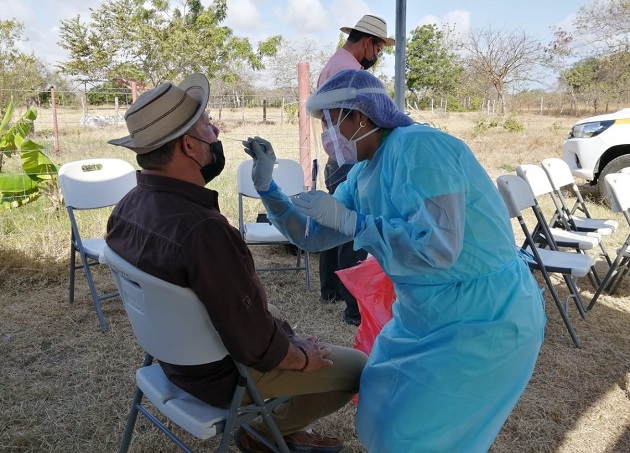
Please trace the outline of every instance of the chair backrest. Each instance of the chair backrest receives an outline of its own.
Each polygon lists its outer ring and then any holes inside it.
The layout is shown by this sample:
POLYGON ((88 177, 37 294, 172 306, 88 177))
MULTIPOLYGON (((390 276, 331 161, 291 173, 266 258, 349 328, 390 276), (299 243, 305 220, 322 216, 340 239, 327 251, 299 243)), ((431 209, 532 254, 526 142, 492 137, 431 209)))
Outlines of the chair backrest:
POLYGON ((115 205, 128 192, 136 185, 136 171, 130 163, 119 159, 100 159, 96 158, 70 162, 61 166, 58 173, 58 180, 66 206, 76 209, 95 209, 115 205))
POLYGON ((501 194, 506 205, 510 216, 512 218, 521 216, 521 212, 525 209, 530 208, 536 205, 536 202, 525 180, 518 176, 514 175, 502 175, 497 178, 497 184, 500 194, 501 194))
MULTIPOLYGON (((286 195, 290 196, 298 194, 304 191, 304 174, 301 165, 296 161, 289 159, 277 159, 273 172, 273 179, 286 195)), ((244 196, 252 198, 260 198, 253 184, 251 173, 253 163, 253 159, 247 159, 240 164, 237 171, 237 189, 238 193, 244 196)))
POLYGON ((552 193, 554 189, 546 173, 542 167, 532 164, 524 164, 517 166, 516 171, 517 175, 525 180, 528 184, 533 193, 534 197, 552 193))
POLYGON ((573 190, 577 190, 577 185, 575 184, 575 180, 567 163, 559 158, 548 158, 541 160, 542 167, 547 174, 552 184, 557 191, 566 186, 571 185, 573 190))
POLYGON ((178 365, 197 365, 220 360, 228 354, 210 319, 206 308, 191 289, 175 285, 155 277, 131 265, 106 245, 104 252, 137 340, 145 351, 159 360, 178 365))
POLYGON ((626 172, 612 173, 605 176, 605 182, 609 196, 610 205, 613 212, 619 212, 628 211, 630 208, 630 168, 622 170, 629 170, 626 172))

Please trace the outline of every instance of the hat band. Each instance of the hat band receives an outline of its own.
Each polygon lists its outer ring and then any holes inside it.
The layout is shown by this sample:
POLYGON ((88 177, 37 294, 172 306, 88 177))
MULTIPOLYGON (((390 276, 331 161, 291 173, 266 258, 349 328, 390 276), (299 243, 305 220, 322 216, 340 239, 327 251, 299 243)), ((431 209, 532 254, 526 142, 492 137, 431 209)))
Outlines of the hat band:
MULTIPOLYGON (((175 105, 153 120, 133 131, 130 135, 135 139, 137 134, 143 132, 159 123, 178 109, 188 98, 187 94, 184 92, 180 100, 175 105)), ((141 146, 150 146, 161 141, 166 137, 167 137, 178 127, 185 124, 195 116, 198 110, 195 108, 174 128, 168 128, 171 130, 163 130, 162 134, 151 141, 141 146)), ((170 88, 163 93, 144 107, 145 108, 152 103, 156 102, 170 90, 170 88)), ((199 103, 195 104, 198 108, 199 103)))

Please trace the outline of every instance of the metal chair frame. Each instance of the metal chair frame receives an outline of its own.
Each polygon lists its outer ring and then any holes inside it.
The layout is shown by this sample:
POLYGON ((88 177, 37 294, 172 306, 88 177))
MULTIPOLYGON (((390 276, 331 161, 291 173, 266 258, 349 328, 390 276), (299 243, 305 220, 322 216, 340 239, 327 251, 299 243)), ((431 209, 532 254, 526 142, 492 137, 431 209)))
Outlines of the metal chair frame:
POLYGON ((69 217, 71 229, 70 246, 69 279, 69 300, 72 305, 75 299, 75 274, 77 269, 83 269, 98 319, 101 330, 106 331, 106 323, 101 306, 101 302, 118 296, 118 291, 99 295, 90 269, 94 266, 105 263, 102 252, 106 242, 103 237, 85 239, 81 237, 76 211, 99 209, 113 206, 130 190, 136 185, 136 171, 132 165, 125 161, 118 159, 88 159, 66 163, 59 169, 58 180, 69 217), (77 264, 76 258, 78 254, 82 263, 77 264))
POLYGON ((126 453, 130 445, 138 412, 144 416, 183 451, 191 453, 191 448, 161 421, 142 402, 145 396, 162 415, 195 437, 206 439, 222 434, 218 452, 223 453, 228 451, 233 430, 240 426, 274 452, 289 453, 289 449, 271 415, 272 410, 287 401, 287 397, 263 399, 255 385, 246 366, 234 360, 239 376, 229 408, 215 407, 198 399, 171 383, 163 372, 159 364, 152 364, 154 357, 165 362, 180 365, 197 365, 220 360, 229 355, 211 321, 204 305, 190 288, 184 288, 157 278, 133 266, 106 246, 104 251, 136 338, 146 352, 143 366, 136 371, 136 388, 119 451, 126 453), (275 446, 249 426, 247 422, 258 416, 262 417, 274 438, 275 446), (246 390, 254 403, 247 405, 241 403, 246 390))

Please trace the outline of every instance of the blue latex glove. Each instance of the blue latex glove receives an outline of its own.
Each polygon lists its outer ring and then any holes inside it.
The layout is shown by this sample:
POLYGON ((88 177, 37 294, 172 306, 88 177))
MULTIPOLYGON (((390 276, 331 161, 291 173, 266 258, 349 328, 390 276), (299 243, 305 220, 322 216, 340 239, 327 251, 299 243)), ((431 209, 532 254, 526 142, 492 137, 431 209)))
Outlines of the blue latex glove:
POLYGON ((274 166, 276 162, 276 157, 272 145, 267 141, 257 136, 255 137, 250 137, 246 140, 242 142, 246 153, 253 158, 252 179, 255 189, 259 192, 264 192, 268 191, 272 180, 274 166))
POLYGON ((356 211, 351 210, 347 208, 328 193, 317 190, 306 192, 292 197, 292 201, 297 210, 309 216, 318 223, 322 225, 336 230, 347 236, 354 237, 356 232, 358 215, 356 211))

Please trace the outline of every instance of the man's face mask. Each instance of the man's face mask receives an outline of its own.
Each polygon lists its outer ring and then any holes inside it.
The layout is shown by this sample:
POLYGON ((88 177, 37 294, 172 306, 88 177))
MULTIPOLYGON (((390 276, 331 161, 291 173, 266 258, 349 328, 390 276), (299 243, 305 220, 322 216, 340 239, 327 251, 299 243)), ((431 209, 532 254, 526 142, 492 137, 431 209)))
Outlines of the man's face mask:
POLYGON ((197 137, 190 135, 189 136, 209 145, 211 153, 213 157, 212 163, 201 166, 195 159, 191 157, 200 167, 200 171, 205 183, 207 184, 221 173, 225 165, 225 158, 221 141, 216 141, 211 143, 197 137))
POLYGON ((357 138, 354 138, 365 125, 360 126, 350 139, 348 139, 340 133, 340 126, 343 120, 353 111, 349 110, 342 118, 343 110, 341 110, 337 120, 337 123, 333 125, 329 110, 325 108, 324 113, 327 129, 321 135, 323 147, 329 157, 337 162, 339 166, 346 164, 354 164, 358 162, 357 147, 357 142, 379 129, 379 126, 357 138))
POLYGON ((366 70, 370 68, 375 65, 378 59, 378 57, 380 53, 380 49, 377 48, 377 46, 373 45, 373 56, 370 60, 365 57, 360 61, 361 66, 366 70))

